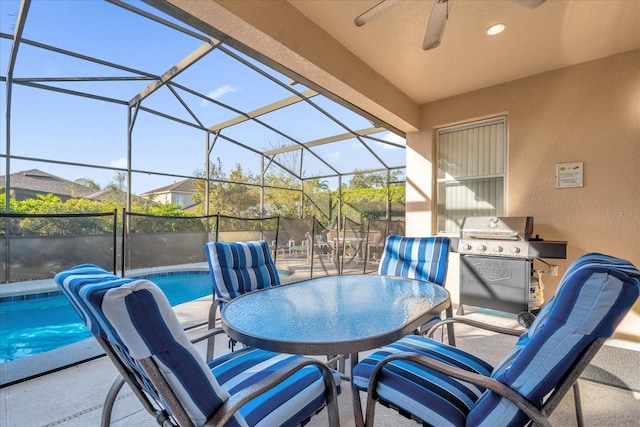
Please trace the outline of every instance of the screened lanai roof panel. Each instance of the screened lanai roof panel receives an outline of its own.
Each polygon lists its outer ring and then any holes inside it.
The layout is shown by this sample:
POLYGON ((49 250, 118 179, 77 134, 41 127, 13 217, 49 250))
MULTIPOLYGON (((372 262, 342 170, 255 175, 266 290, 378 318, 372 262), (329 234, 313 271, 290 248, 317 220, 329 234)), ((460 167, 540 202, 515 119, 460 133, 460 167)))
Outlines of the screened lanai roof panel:
POLYGON ((203 131, 142 111, 140 111, 137 116, 132 134, 132 169, 187 176, 193 176, 196 170, 204 170, 205 166, 206 139, 203 131))
POLYGON ((386 166, 395 168, 396 167, 405 166, 406 151, 405 147, 406 143, 405 139, 389 131, 385 131, 363 136, 360 139, 381 158, 386 166))
MULTIPOLYGON (((278 71, 224 44, 212 48, 206 35, 138 0, 83 1, 33 0, 31 4, 13 77, 14 109, 11 125, 13 155, 50 159, 59 163, 83 163, 100 166, 97 171, 111 173, 127 167, 127 109, 124 104, 142 96, 141 109, 132 128, 132 192, 139 193, 191 176, 205 168, 207 135, 200 127, 222 131, 211 153, 211 161, 221 158, 227 177, 239 163, 249 178, 256 181, 263 166, 270 172, 302 174, 307 179, 316 177, 334 183, 336 173, 352 174, 354 170, 380 169, 404 164, 404 148, 381 143, 394 134, 376 132, 375 119, 354 112, 334 101, 330 94, 316 95, 323 90, 310 84, 317 93, 278 71), (37 90, 24 85, 55 88, 70 92, 84 92, 95 97, 120 100, 121 105, 101 102, 86 96, 76 97, 64 93, 37 90), (168 26, 111 3, 125 4, 168 21, 168 26), (30 45, 28 40, 77 53, 80 58, 30 45), (298 94, 312 96, 310 105, 305 101, 287 103, 298 94), (172 74, 176 70, 181 72, 161 85, 155 79, 172 74), (355 138, 348 134, 363 130, 372 137, 355 138), (194 54, 203 48, 212 49, 203 57, 194 54), (280 104, 279 109, 263 114, 273 104, 280 104), (184 61, 201 58, 183 69, 184 61), (172 120, 145 110, 177 118, 172 120), (225 138, 234 140, 250 149, 236 145, 225 138), (27 107, 39 104, 27 113, 27 107), (310 145, 302 149, 298 143, 310 145)), ((16 0, 1 0, 0 31, 12 36, 20 3, 16 0)), ((0 74, 7 76, 11 40, 0 39, 0 74)), ((0 101, 6 107, 5 90, 9 85, 2 83, 0 101)))
POLYGON ((143 99, 140 105, 151 110, 167 115, 199 127, 204 127, 197 115, 194 112, 191 106, 187 104, 180 94, 169 89, 168 85, 163 85, 148 96, 143 99))
POLYGON ((161 74, 198 47, 202 41, 161 24, 128 11, 116 5, 101 1, 71 1, 51 0, 47 1, 32 1, 23 34, 24 38, 48 44, 63 49, 156 74, 161 74))
POLYGON ((20 0, 2 0, 1 4, 0 13, 0 32, 9 34, 13 34, 15 30, 16 20, 19 12, 20 6, 20 0))
MULTIPOLYGON (((371 169, 376 170, 384 167, 382 163, 359 141, 355 138, 349 138, 349 139, 317 146, 313 147, 313 151, 321 158, 326 160, 330 164, 341 174, 346 174, 351 173, 355 170, 367 170, 371 169)), ((304 163, 304 169, 307 169, 304 163)))
POLYGON ((126 128, 123 128, 123 118, 126 118, 126 108, 123 106, 91 99, 15 85, 12 94, 11 127, 11 145, 12 155, 107 166, 127 156, 126 136, 126 128))
POLYGON ((208 97, 200 96, 190 88, 184 89, 173 84, 172 86, 178 95, 187 105, 192 112, 204 126, 205 128, 209 128, 212 123, 218 123, 226 121, 237 116, 235 111, 217 103, 211 101, 208 97))
POLYGON ((12 43, 10 39, 0 38, 0 70, 2 70, 2 74, 4 74, 8 68, 11 49, 12 43))
POLYGON ((264 76, 242 64, 219 49, 215 49, 192 66, 185 70, 173 79, 178 83, 193 89, 233 108, 240 112, 248 112, 290 96, 291 92, 274 83, 264 76))
MULTIPOLYGON (((260 119, 271 126, 278 129, 297 141, 304 142, 324 138, 346 132, 344 128, 321 112, 305 101, 301 101, 281 109, 262 115, 260 119)), ((320 96, 314 96, 314 101, 322 97, 320 96)))
POLYGON ((334 169, 330 158, 321 158, 312 154, 307 151, 303 151, 302 158, 302 177, 306 179, 312 178, 332 176, 338 172, 334 169))
MULTIPOLYGON (((233 170, 240 166, 251 183, 258 183, 262 164, 262 156, 258 153, 253 152, 242 148, 222 138, 218 138, 215 142, 211 151, 210 161, 216 165, 216 167, 221 166, 224 175, 224 179, 229 179, 233 170)), ((202 169, 204 172, 204 163, 202 169)))
POLYGON ((245 54, 230 46, 224 45, 224 51, 228 52, 228 54, 247 66, 256 68, 259 72, 267 75, 274 80, 282 87, 292 87, 299 92, 303 92, 309 89, 302 84, 293 80, 293 79, 265 64, 245 54))
MULTIPOLYGON (((17 78, 16 85, 34 85, 43 89, 48 90, 76 94, 80 96, 97 97, 108 102, 114 102, 126 106, 129 100, 129 95, 139 90, 141 82, 128 80, 124 81, 118 80, 90 81, 74 81, 52 80, 39 81, 36 79, 29 79, 27 82, 17 78)), ((144 82, 141 84, 149 84, 144 82)))
POLYGON ((319 97, 314 99, 311 101, 324 111, 336 118, 342 124, 352 131, 356 131, 362 129, 378 126, 366 118, 354 112, 332 100, 326 97, 319 97))
MULTIPOLYGON (((135 70, 125 70, 52 51, 25 43, 21 43, 14 69, 14 78, 70 78, 97 77, 138 78, 142 77, 151 78, 156 77, 150 74, 146 76, 132 72, 135 70)), ((143 88, 148 85, 148 81, 140 81, 140 87, 143 88)))
POLYGON ((261 152, 267 151, 277 147, 293 145, 294 141, 290 140, 284 135, 278 132, 253 120, 248 120, 221 130, 221 135, 243 144, 261 152))

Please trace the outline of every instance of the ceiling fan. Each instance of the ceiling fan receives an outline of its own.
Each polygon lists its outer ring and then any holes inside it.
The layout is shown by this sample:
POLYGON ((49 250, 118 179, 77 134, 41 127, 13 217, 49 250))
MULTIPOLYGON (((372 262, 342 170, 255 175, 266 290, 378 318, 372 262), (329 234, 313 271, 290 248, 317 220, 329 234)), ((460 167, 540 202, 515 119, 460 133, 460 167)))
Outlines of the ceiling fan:
MULTIPOLYGON (((452 5, 452 0, 436 0, 433 6, 429 19, 422 48, 428 50, 438 47, 440 45, 452 5)), ((381 1, 354 19, 355 26, 362 26, 386 10, 400 3, 405 0, 381 0, 381 1)), ((533 9, 543 4, 547 0, 510 0, 516 3, 533 9)))

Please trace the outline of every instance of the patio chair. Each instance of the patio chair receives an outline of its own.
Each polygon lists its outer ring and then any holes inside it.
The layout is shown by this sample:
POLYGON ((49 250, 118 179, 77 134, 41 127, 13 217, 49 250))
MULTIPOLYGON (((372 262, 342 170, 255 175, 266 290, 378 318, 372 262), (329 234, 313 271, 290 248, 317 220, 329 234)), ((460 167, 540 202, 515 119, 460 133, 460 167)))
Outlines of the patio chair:
POLYGON ((327 261, 332 262, 334 250, 333 246, 328 243, 325 239, 324 234, 317 234, 313 238, 311 234, 307 232, 305 235, 307 241, 307 245, 312 248, 312 255, 316 254, 320 256, 321 259, 324 254, 327 258, 327 261))
POLYGON ((305 234, 305 239, 301 241, 301 245, 296 245, 294 239, 290 239, 288 242, 289 249, 289 253, 293 255, 294 257, 303 256, 309 260, 309 254, 311 246, 307 246, 307 238, 305 234))
MULTIPOLYGON (((259 241, 237 242, 209 242, 204 245, 204 250, 207 260, 215 294, 213 303, 210 309, 208 321, 209 328, 215 328, 218 309, 222 310, 225 304, 237 297, 251 291, 280 285, 280 279, 267 242, 263 240, 259 241)), ((206 355, 208 359, 212 358, 215 344, 215 335, 208 339, 206 355)), ((235 342, 231 341, 231 348, 235 342)))
MULTIPOLYGON (((481 425, 491 426, 524 425, 530 421, 539 426, 550 426, 548 418, 569 390, 573 387, 577 421, 579 426, 584 425, 577 379, 638 298, 640 291, 640 273, 630 262, 606 255, 591 253, 578 258, 568 269, 561 281, 555 295, 537 316, 529 330, 520 336, 515 346, 495 368, 479 358, 460 349, 420 336, 408 336, 368 357, 354 368, 353 382, 361 390, 369 390, 366 414, 366 425, 373 425, 376 401, 397 409, 402 414, 426 424, 444 426, 481 425)), ((478 326, 483 324, 456 317, 442 322, 460 322, 478 326)))
MULTIPOLYGON (((384 248, 378 269, 380 275, 400 276, 428 281, 441 286, 445 285, 449 254, 450 238, 440 236, 430 237, 407 237, 396 235, 391 235, 386 238, 384 248)), ((424 332, 432 325, 441 320, 441 315, 439 314, 423 325, 419 331, 424 332)), ((455 339, 453 325, 449 324, 447 328, 449 344, 455 345, 455 339)), ((453 310, 450 305, 446 310, 446 316, 449 318, 453 317, 453 310)))
MULTIPOLYGON (((163 426, 229 426, 266 424, 271 425, 301 425, 326 406, 330 425, 339 425, 334 374, 322 363, 302 356, 288 355, 250 348, 244 348, 214 360, 206 361, 185 334, 165 295, 155 284, 145 279, 119 278, 94 265, 83 264, 62 272, 55 276, 55 281, 92 332, 120 373, 106 396, 102 418, 102 427, 110 424, 111 412, 120 388, 126 382, 148 412, 163 426)), ((207 331, 194 342, 221 330, 215 329, 207 331)))

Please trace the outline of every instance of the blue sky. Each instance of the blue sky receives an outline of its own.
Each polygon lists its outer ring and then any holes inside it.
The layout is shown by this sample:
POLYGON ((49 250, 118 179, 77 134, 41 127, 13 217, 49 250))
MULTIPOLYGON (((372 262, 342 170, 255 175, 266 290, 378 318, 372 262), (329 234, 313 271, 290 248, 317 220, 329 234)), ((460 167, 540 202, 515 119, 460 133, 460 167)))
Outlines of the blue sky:
MULTIPOLYGON (((102 1, 92 0, 33 0, 24 31, 24 38, 155 75, 161 75, 204 43, 200 40, 181 33, 102 1)), ((107 167, 127 167, 127 106, 14 84, 11 114, 11 155, 107 167)), ((195 171, 204 169, 206 137, 203 131, 141 111, 137 115, 132 134, 132 168, 152 172, 191 176, 195 171)), ((248 112, 292 95, 286 88, 276 84, 220 51, 216 50, 179 75, 175 82, 244 112, 248 112)), ((89 77, 116 78, 139 76, 135 72, 108 67, 21 44, 13 78, 89 77)), ((196 118, 182 104, 165 85, 143 101, 142 106, 194 123, 198 120, 207 128, 238 115, 180 89, 177 93, 196 118)), ((295 107, 274 112, 261 119, 301 143, 346 132, 343 128, 320 114, 311 106, 301 103, 295 107)), ((122 81, 95 82, 72 81, 38 82, 74 91, 86 91, 95 95, 127 102, 152 82, 148 80, 122 81)), ((378 167, 378 162, 354 139, 318 148, 319 155, 341 171, 357 168, 378 167)), ((17 160, 11 164, 11 173, 35 167, 69 179, 90 178, 105 186, 115 177, 115 171, 17 160)), ((261 151, 292 142, 251 122, 222 131, 224 135, 261 151)), ((247 170, 257 174, 260 169, 259 157, 219 139, 212 152, 212 160, 220 156, 227 171, 239 163, 247 170)), ((365 119, 323 97, 313 99, 323 109, 333 114, 353 131, 372 126, 365 119)), ((135 174, 132 183, 133 193, 140 193, 175 182, 181 178, 149 174, 135 174)), ((13 34, 19 1, 0 0, 0 32, 13 34)), ((373 143, 372 146, 390 166, 404 165, 404 150, 373 143)), ((329 169, 319 160, 304 153, 303 169, 307 176, 327 174, 329 169)), ((6 132, 5 128, 6 84, 2 81, 0 93, 2 125, 0 153, 6 154, 6 132)), ((6 77, 11 41, 0 38, 0 74, 6 77)), ((387 131, 376 137, 400 143, 404 141, 387 131)), ((143 3, 132 0, 131 5, 146 10, 153 10, 143 3)), ((276 78, 286 86, 290 78, 276 73, 276 78)), ((5 174, 5 164, 2 158, 0 174, 5 174)), ((295 85, 300 92, 306 88, 295 85)))

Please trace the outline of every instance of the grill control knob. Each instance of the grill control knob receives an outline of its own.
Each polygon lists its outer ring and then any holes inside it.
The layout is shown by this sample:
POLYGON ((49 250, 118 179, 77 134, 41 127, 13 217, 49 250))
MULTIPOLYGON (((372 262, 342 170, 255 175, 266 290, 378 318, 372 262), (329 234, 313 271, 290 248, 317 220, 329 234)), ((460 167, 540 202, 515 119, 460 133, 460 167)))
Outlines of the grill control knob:
POLYGON ((497 246, 493 248, 493 251, 497 253, 501 253, 503 250, 504 249, 500 246, 497 246))
POLYGON ((485 252, 487 248, 486 245, 481 245, 483 244, 479 245, 478 244, 477 250, 483 252, 484 250, 485 252))
POLYGON ((511 248, 511 250, 512 255, 513 254, 517 254, 521 252, 519 251, 521 251, 519 247, 515 247, 511 248))
POLYGON ((465 251, 467 251, 471 250, 472 247, 471 246, 469 243, 466 243, 462 245, 462 249, 465 251))

